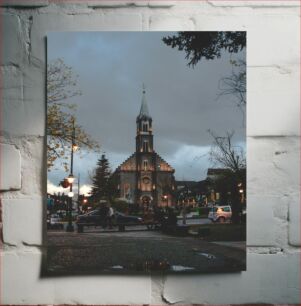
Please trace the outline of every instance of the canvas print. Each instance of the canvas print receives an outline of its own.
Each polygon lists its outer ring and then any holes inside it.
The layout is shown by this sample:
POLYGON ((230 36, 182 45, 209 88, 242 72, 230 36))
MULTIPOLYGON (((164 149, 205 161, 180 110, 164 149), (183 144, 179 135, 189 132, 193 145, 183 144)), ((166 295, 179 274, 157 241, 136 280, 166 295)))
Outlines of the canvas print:
POLYGON ((47 253, 43 265, 43 273, 49 275, 157 273, 185 274, 190 273, 236 272, 246 270, 246 217, 247 213, 246 172, 246 32, 51 32, 47 38, 47 198, 44 205, 47 217, 47 253))

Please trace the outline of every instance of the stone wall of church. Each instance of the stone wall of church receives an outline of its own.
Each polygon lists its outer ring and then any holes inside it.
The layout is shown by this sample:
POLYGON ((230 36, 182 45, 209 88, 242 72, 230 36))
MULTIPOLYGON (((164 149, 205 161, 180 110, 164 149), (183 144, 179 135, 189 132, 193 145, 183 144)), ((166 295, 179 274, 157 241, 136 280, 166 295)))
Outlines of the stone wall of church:
POLYGON ((147 170, 153 170, 153 166, 152 157, 149 155, 143 155, 141 159, 140 169, 143 170, 147 169, 145 170, 149 171, 147 170), (146 169, 145 166, 144 162, 145 162, 146 160, 147 164, 146 169))
POLYGON ((128 171, 132 171, 136 170, 136 161, 135 154, 132 154, 131 156, 120 165, 120 169, 123 170, 128 171))
POLYGON ((128 198, 129 200, 134 201, 135 199, 135 191, 134 193, 136 186, 136 173, 134 172, 121 172, 120 175, 120 197, 128 198))

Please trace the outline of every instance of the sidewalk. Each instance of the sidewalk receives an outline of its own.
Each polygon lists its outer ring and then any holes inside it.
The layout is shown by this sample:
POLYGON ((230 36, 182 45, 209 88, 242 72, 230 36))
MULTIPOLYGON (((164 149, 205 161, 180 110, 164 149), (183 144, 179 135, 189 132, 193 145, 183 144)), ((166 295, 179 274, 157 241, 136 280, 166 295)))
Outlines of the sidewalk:
POLYGON ((239 249, 244 250, 246 249, 246 241, 213 241, 212 243, 223 246, 225 246, 239 249))

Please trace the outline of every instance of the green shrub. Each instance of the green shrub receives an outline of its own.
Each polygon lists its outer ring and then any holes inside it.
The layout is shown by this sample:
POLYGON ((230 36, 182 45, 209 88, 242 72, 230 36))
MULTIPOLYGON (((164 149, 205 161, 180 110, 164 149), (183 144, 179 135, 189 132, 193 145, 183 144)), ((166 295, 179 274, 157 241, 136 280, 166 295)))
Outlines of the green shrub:
POLYGON ((111 202, 111 205, 114 210, 119 212, 126 213, 128 212, 129 208, 129 204, 127 202, 120 200, 115 200, 111 202))

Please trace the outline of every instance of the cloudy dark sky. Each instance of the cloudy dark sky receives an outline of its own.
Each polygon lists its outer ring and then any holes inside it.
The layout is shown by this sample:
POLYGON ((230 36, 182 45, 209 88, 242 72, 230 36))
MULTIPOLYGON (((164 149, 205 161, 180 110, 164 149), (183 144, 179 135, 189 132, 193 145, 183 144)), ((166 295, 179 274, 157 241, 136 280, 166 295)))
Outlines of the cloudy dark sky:
MULTIPOLYGON (((78 104, 77 117, 79 122, 88 133, 100 143, 102 152, 106 153, 113 170, 133 152, 135 147, 135 120, 140 108, 142 93, 142 83, 146 85, 146 96, 150 113, 153 119, 154 142, 155 150, 169 163, 175 168, 176 179, 197 180, 206 178, 207 168, 211 166, 207 156, 212 140, 206 130, 210 129, 221 135, 228 130, 235 130, 235 141, 245 146, 245 131, 241 111, 236 107, 231 96, 217 99, 219 80, 231 73, 230 55, 225 53, 218 60, 199 62, 194 69, 188 67, 184 53, 166 46, 162 41, 162 37, 173 33, 167 32, 62 32, 48 34, 48 62, 61 57, 78 75, 78 88, 82 90, 82 96, 74 98, 70 102, 78 104)), ((74 173, 80 173, 83 184, 89 185, 88 172, 94 169, 99 154, 85 153, 82 159, 75 157, 74 173)), ((60 170, 52 170, 48 176, 49 182, 55 185, 67 174, 60 170)), ((231 58, 244 58, 245 53, 239 53, 231 58)))

